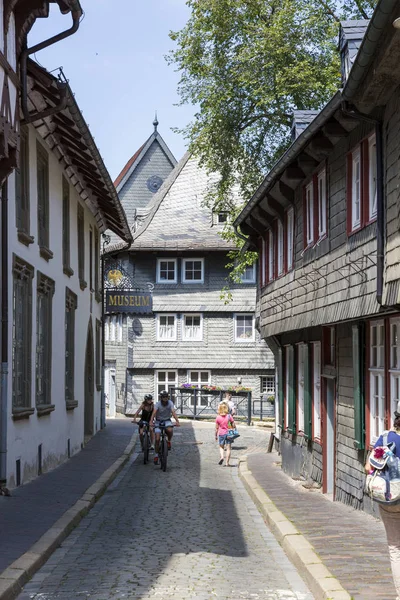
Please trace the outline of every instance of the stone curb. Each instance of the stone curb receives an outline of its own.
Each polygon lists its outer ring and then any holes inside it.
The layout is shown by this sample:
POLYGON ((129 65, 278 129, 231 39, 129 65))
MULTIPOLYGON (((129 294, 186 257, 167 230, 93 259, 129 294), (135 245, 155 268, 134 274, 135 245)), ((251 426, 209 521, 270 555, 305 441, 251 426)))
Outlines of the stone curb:
POLYGON ((58 519, 54 524, 27 552, 22 555, 0 574, 0 600, 14 600, 21 592, 23 587, 48 559, 80 521, 90 510, 112 482, 127 462, 132 453, 139 433, 134 432, 129 443, 120 457, 90 486, 79 500, 58 519))
POLYGON ((259 485, 249 469, 247 463, 247 456, 240 458, 239 467, 239 474, 249 494, 255 503, 275 536, 308 585, 316 600, 352 600, 351 596, 325 566, 315 551, 312 545, 307 540, 275 505, 266 493, 259 485))

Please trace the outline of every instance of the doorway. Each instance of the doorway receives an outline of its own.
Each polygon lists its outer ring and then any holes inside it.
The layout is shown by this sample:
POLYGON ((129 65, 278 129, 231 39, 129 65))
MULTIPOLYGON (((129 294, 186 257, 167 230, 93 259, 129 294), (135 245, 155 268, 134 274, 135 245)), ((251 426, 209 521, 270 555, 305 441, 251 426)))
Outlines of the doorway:
POLYGON ((324 430, 323 437, 323 493, 334 495, 335 479, 335 434, 336 430, 335 423, 335 380, 330 378, 324 378, 323 393, 323 406, 324 410, 323 421, 323 426, 324 430))
POLYGON ((107 418, 114 418, 116 415, 116 370, 114 366, 105 366, 105 393, 106 413, 107 418))
POLYGON ((92 321, 90 320, 88 329, 85 358, 85 397, 84 420, 84 433, 85 437, 89 437, 93 435, 94 431, 94 353, 93 334, 92 321))

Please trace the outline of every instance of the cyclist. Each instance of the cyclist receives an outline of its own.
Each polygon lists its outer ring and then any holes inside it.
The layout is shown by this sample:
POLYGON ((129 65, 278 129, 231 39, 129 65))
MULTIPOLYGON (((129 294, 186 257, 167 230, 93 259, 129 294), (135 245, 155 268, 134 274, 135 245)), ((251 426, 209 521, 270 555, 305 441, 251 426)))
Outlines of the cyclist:
MULTIPOLYGON (((150 423, 150 421, 154 408, 153 396, 150 394, 145 394, 143 402, 136 412, 133 417, 133 423, 137 422, 136 421, 136 417, 141 413, 140 419, 138 424, 139 428, 139 432, 141 444, 143 448, 143 427, 144 423, 150 423)), ((154 448, 154 433, 152 428, 150 427, 151 450, 155 449, 154 448)))
POLYGON ((173 416, 176 422, 176 426, 180 426, 179 420, 176 414, 174 404, 169 398, 169 394, 167 390, 162 390, 159 395, 160 399, 155 405, 150 422, 150 427, 154 426, 155 436, 155 450, 156 454, 154 458, 154 464, 158 464, 158 457, 160 437, 161 431, 159 427, 160 423, 163 422, 166 428, 166 432, 168 443, 168 449, 171 450, 171 441, 173 434, 173 430, 171 418, 173 416))

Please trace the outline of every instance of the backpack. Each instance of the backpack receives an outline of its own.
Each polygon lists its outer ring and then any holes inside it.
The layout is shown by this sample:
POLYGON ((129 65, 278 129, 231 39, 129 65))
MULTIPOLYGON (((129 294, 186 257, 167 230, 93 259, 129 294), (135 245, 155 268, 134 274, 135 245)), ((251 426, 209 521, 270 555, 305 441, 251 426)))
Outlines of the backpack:
POLYGON ((383 439, 382 446, 375 447, 370 454, 369 461, 374 471, 367 475, 366 480, 366 490, 372 499, 381 504, 386 505, 394 505, 400 503, 400 459, 395 456, 396 446, 394 442, 388 443, 388 437, 389 431, 383 432, 383 439))

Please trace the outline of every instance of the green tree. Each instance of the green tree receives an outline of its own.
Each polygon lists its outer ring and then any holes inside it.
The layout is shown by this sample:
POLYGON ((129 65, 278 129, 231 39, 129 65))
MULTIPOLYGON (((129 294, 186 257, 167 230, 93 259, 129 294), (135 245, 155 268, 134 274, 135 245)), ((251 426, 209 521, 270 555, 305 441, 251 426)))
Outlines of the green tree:
MULTIPOLYGON (((375 4, 374 0, 344 0, 342 4, 334 0, 186 0, 192 13, 185 27, 180 32, 171 32, 170 37, 177 45, 167 58, 180 73, 179 93, 182 104, 191 103, 197 107, 195 118, 182 132, 189 142, 189 148, 209 171, 220 174, 206 201, 217 210, 229 210, 237 213, 230 200, 232 188, 239 186, 241 200, 247 202, 265 174, 289 144, 292 115, 294 109, 320 109, 340 86, 340 70, 337 40, 339 21, 344 19, 369 17, 375 4)), ((230 237, 234 234, 227 227, 224 236, 230 237)), ((239 272, 245 266, 239 260, 239 272)))

